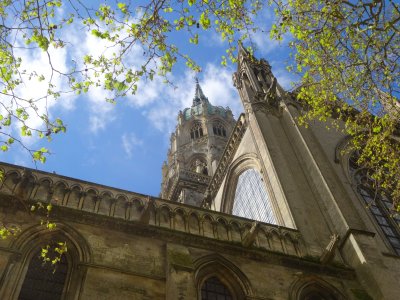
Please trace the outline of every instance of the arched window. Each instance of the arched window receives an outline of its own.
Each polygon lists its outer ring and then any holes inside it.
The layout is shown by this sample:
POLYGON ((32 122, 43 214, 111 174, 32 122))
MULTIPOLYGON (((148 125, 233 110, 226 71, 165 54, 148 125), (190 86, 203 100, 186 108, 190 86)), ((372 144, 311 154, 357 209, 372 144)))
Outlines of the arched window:
POLYGON ((276 224, 276 219, 272 209, 272 206, 262 178, 259 172, 254 169, 247 169, 239 175, 236 188, 232 212, 231 214, 267 223, 276 224))
POLYGON ((46 300, 54 300, 61 299, 66 281, 68 269, 68 262, 64 254, 61 258, 61 261, 56 266, 56 270, 50 262, 44 263, 40 256, 41 252, 40 248, 32 257, 27 270, 20 292, 18 299, 23 300, 37 299, 46 300))
POLYGON ((201 289, 201 300, 232 300, 233 298, 231 293, 228 289, 218 278, 214 276, 207 279, 204 283, 201 289))
POLYGON ((313 276, 302 276, 295 281, 291 286, 289 290, 289 299, 292 300, 342 300, 346 299, 340 291, 329 283, 325 281, 320 278, 313 276))
POLYGON ((400 217, 398 213, 394 211, 392 199, 389 197, 389 193, 384 190, 377 190, 374 186, 374 180, 369 175, 368 170, 359 166, 357 162, 359 157, 359 153, 355 152, 350 156, 349 163, 349 171, 355 182, 357 191, 361 197, 377 223, 397 255, 400 255, 400 234, 399 230, 400 222, 400 217))
POLYGON ((191 130, 190 135, 191 133, 191 139, 197 139, 203 136, 203 129, 201 124, 200 123, 196 123, 192 126, 191 130))
POLYGON ((217 123, 213 124, 213 131, 214 135, 222 136, 225 137, 227 136, 226 131, 224 127, 221 123, 217 123))
POLYGON ((208 170, 207 165, 205 161, 201 159, 196 159, 192 161, 189 168, 190 170, 190 171, 205 175, 208 175, 208 170))
POLYGON ((198 258, 193 263, 196 269, 195 273, 195 278, 198 295, 197 299, 208 300, 214 299, 235 300, 250 299, 254 295, 249 281, 243 272, 235 265, 220 255, 215 253, 198 258))
POLYGON ((58 222, 56 228, 50 232, 45 226, 39 225, 30 227, 20 233, 13 242, 13 249, 17 249, 21 254, 21 258, 13 262, 7 272, 7 276, 3 276, 0 292, 0 299, 76 299, 81 298, 82 288, 87 269, 79 267, 83 264, 91 262, 91 250, 85 239, 74 229, 58 222), (54 258, 53 251, 58 242, 66 243, 68 250, 61 258, 61 262, 57 264, 55 272, 53 274, 54 268, 48 261, 44 266, 43 261, 40 257, 41 253, 41 247, 45 245, 50 245, 48 258, 54 258))
POLYGON ((317 290, 308 293, 301 297, 301 300, 335 300, 337 299, 333 296, 329 294, 329 292, 322 290, 317 290))

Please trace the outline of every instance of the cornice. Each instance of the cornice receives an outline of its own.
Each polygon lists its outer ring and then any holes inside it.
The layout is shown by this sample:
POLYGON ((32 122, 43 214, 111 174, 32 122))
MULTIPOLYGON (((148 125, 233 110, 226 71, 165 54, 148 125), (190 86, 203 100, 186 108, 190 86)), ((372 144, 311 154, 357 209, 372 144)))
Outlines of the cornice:
MULTIPOLYGON (((312 257, 308 256, 304 250, 300 253, 287 253, 287 243, 291 240, 303 248, 300 234, 297 230, 264 223, 259 223, 260 231, 279 237, 282 247, 281 251, 274 249, 268 249, 262 246, 258 242, 246 247, 240 240, 224 239, 218 236, 218 226, 232 224, 226 227, 230 232, 235 223, 240 230, 239 234, 244 238, 246 231, 250 228, 252 221, 247 219, 221 213, 214 212, 191 206, 152 198, 147 207, 154 210, 155 220, 152 224, 136 220, 129 220, 107 216, 62 206, 54 206, 51 217, 53 222, 61 222, 79 228, 79 224, 88 225, 126 233, 127 235, 140 236, 166 243, 173 243, 217 253, 221 253, 276 265, 298 269, 305 272, 324 274, 350 279, 355 277, 354 271, 344 266, 322 265, 312 257), (174 228, 175 219, 169 226, 161 224, 158 219, 163 208, 175 208, 170 215, 172 219, 179 214, 186 223, 190 215, 198 215, 201 226, 210 220, 215 220, 208 224, 213 227, 214 237, 206 236, 202 229, 197 233, 190 232, 189 226, 185 225, 182 229, 174 228)), ((5 212, 10 206, 10 196, 0 195, 0 206, 6 207, 5 212)), ((105 266, 92 264, 84 264, 89 267, 102 268, 105 266)), ((158 276, 151 276, 155 279, 163 279, 158 276)), ((15 205, 12 210, 15 214, 15 205)), ((17 210, 24 209, 20 206, 17 210)))

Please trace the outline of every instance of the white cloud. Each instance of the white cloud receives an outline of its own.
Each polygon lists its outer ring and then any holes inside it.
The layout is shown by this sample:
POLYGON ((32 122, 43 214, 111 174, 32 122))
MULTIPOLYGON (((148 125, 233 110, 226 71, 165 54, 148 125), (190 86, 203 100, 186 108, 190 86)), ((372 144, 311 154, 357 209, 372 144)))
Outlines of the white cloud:
MULTIPOLYGON (((71 41, 71 44, 75 46, 70 48, 70 56, 76 58, 77 68, 84 69, 83 56, 88 55, 96 59, 103 55, 107 58, 112 58, 114 53, 118 53, 120 46, 96 37, 89 31, 85 29, 79 36, 74 32, 80 29, 71 27, 69 31, 65 33, 65 38, 71 41)), ((110 99, 114 97, 114 93, 99 86, 94 87, 92 86, 86 94, 82 95, 82 98, 88 101, 89 109, 89 130, 95 134, 107 127, 105 126, 117 118, 115 106, 106 101, 106 97, 110 99)), ((125 55, 124 60, 124 65, 133 69, 139 69, 144 62, 142 48, 137 45, 133 45, 125 55)), ((141 101, 149 102, 156 97, 152 91, 152 86, 143 90, 144 96, 141 101)), ((98 77, 94 76, 94 71, 87 70, 87 75, 93 79, 98 80, 103 83, 105 79, 103 73, 98 77)), ((121 32, 120 39, 124 38, 121 32)))
POLYGON ((122 136, 122 145, 123 149, 126 154, 128 158, 131 158, 135 147, 140 146, 143 144, 143 141, 137 137, 135 133, 131 132, 132 133, 124 133, 122 136))
MULTIPOLYGON (((68 68, 66 59, 67 55, 67 49, 56 49, 50 46, 48 50, 48 53, 38 48, 28 49, 22 44, 21 38, 17 38, 14 53, 15 57, 21 58, 20 74, 17 77, 23 82, 12 91, 16 98, 6 97, 2 97, 2 108, 1 113, 6 116, 5 106, 10 111, 14 111, 18 108, 24 108, 30 117, 24 123, 31 128, 45 130, 44 123, 42 116, 47 115, 51 121, 59 116, 53 114, 58 106, 64 110, 71 110, 76 96, 70 93, 65 94, 61 94, 61 97, 56 99, 52 96, 48 95, 49 84, 52 84, 52 90, 56 92, 62 92, 66 90, 68 86, 64 76, 59 73, 67 73, 68 68), (38 80, 39 76, 43 76, 43 80, 38 80)), ((26 146, 30 146, 36 142, 35 138, 20 137, 19 122, 12 123, 12 130, 10 133, 22 140, 26 146)))
POLYGON ((106 128, 107 124, 115 120, 117 116, 116 117, 115 105, 106 101, 105 98, 111 98, 112 96, 111 91, 106 91, 101 87, 94 87, 89 90, 89 92, 83 96, 87 102, 89 106, 89 130, 94 133, 96 133, 106 128))
POLYGON ((242 105, 239 99, 239 95, 236 88, 233 85, 232 78, 233 70, 229 68, 220 67, 213 64, 208 64, 206 67, 201 85, 204 92, 209 99, 212 104, 225 107, 229 106, 232 111, 236 117, 243 111, 242 105))
MULTIPOLYGON (((195 74, 188 71, 181 77, 172 78, 176 87, 162 83, 160 78, 156 79, 148 85, 144 85, 135 96, 129 98, 130 103, 135 107, 139 107, 143 110, 143 114, 147 117, 154 127, 168 134, 173 131, 177 121, 178 111, 191 106, 195 91, 195 74), (143 91, 147 89, 151 90, 151 93, 143 91)), ((232 83, 232 69, 220 67, 213 64, 208 64, 200 75, 200 85, 205 95, 213 105, 226 107, 229 106, 237 118, 242 109, 238 94, 232 83)))
POLYGON ((262 55, 266 55, 271 53, 279 48, 288 47, 286 46, 286 42, 285 40, 281 41, 274 40, 269 37, 269 33, 262 31, 257 31, 259 32, 253 34, 252 36, 252 40, 255 44, 257 49, 262 55))

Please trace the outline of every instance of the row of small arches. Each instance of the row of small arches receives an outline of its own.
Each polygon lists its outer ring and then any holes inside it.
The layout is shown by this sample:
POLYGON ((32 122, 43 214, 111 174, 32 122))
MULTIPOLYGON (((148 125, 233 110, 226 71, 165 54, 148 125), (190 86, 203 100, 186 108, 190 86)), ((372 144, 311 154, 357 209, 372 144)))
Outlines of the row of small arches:
POLYGON ((66 204, 68 199, 64 199, 67 194, 76 193, 79 197, 86 196, 91 197, 94 201, 107 199, 114 200, 133 201, 124 194, 115 194, 110 191, 100 191, 93 187, 84 187, 78 184, 69 185, 66 181, 62 180, 55 182, 49 177, 37 178, 34 174, 22 175, 16 171, 12 171, 7 173, 0 187, 2 193, 11 194, 19 193, 20 196, 25 196, 25 200, 31 199, 38 200, 45 202, 50 202, 50 200, 60 205, 66 204))
MULTIPOLYGON (((252 227, 252 223, 248 222, 241 223, 234 220, 228 220, 221 216, 214 217, 206 213, 200 216, 194 212, 187 212, 180 208, 173 210, 168 205, 161 205, 150 210, 150 224, 175 230, 186 232, 191 234, 200 235, 211 238, 226 241, 237 242, 242 243, 252 227)), ((271 225, 262 224, 258 230, 253 243, 254 246, 268 250, 284 253, 296 256, 301 256, 304 251, 302 249, 302 243, 297 233, 288 231, 271 225)))
MULTIPOLYGON (((145 208, 149 215, 148 223, 152 225, 220 240, 238 242, 242 241, 252 226, 251 222, 239 222, 235 220, 228 220, 218 214, 216 217, 206 212, 202 214, 184 209, 176 204, 167 204, 163 201, 135 198, 129 198, 124 195, 113 196, 112 192, 98 190, 90 187, 84 190, 81 186, 77 185, 68 186, 64 181, 54 182, 49 178, 45 177, 38 180, 32 175, 22 177, 16 172, 7 173, 0 192, 19 195, 26 199, 59 205, 112 217, 120 218, 130 221, 141 221, 145 208)), ((262 225, 254 241, 254 245, 262 248, 294 255, 300 255, 298 239, 288 231, 283 231, 274 226, 262 225)))

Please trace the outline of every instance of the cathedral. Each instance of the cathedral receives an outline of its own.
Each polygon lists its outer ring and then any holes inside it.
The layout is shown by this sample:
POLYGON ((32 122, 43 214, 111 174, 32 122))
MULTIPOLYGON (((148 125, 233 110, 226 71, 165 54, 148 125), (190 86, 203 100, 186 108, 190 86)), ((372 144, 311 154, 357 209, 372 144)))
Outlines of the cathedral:
POLYGON ((0 299, 61 299, 211 300, 337 300, 400 299, 400 217, 391 211, 392 201, 383 194, 375 195, 368 183, 366 170, 357 165, 357 154, 346 151, 350 138, 342 133, 326 129, 325 124, 315 121, 307 128, 298 125, 296 121, 303 108, 292 95, 281 88, 266 60, 255 58, 240 46, 237 70, 233 75, 233 84, 237 89, 245 111, 235 120, 229 108, 214 106, 197 81, 192 106, 178 112, 176 130, 171 134, 170 147, 163 165, 160 198, 153 197, 85 181, 2 163, 0 167, 5 175, 0 187, 0 225, 19 228, 19 234, 0 241, 0 299), (55 269, 40 258, 41 248, 59 242, 67 243, 67 250, 55 269), (29 207, 38 202, 53 205, 49 218, 57 225, 51 231, 42 225, 44 217, 38 213, 31 213, 29 207))

